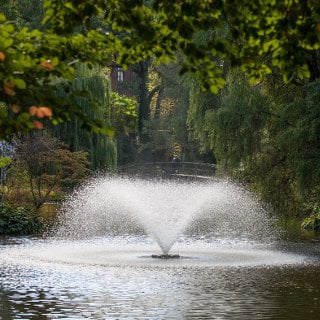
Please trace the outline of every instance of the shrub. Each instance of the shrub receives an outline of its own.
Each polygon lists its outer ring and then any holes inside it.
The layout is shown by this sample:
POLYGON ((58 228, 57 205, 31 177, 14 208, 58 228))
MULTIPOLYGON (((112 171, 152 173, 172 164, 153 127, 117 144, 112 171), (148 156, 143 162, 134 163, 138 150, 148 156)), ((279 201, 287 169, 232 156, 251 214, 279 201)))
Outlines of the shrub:
POLYGON ((317 205, 313 207, 312 214, 311 216, 304 219, 301 225, 302 228, 306 230, 315 231, 320 231, 320 207, 317 205))
POLYGON ((9 234, 13 235, 23 235, 35 233, 39 232, 42 226, 42 220, 32 209, 24 207, 13 207, 7 204, 0 204, 0 234, 9 235, 9 234))

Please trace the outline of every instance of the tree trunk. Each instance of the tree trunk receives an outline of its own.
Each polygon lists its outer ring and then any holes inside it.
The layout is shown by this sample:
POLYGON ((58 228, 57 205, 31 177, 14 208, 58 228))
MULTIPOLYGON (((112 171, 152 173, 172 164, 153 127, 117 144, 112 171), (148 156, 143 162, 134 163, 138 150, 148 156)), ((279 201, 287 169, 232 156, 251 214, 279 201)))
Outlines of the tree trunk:
POLYGON ((150 59, 148 59, 140 62, 135 70, 139 79, 139 91, 138 95, 139 99, 138 122, 138 131, 141 139, 143 139, 143 130, 144 122, 150 119, 150 100, 148 92, 148 88, 147 84, 148 82, 148 70, 151 63, 150 59))

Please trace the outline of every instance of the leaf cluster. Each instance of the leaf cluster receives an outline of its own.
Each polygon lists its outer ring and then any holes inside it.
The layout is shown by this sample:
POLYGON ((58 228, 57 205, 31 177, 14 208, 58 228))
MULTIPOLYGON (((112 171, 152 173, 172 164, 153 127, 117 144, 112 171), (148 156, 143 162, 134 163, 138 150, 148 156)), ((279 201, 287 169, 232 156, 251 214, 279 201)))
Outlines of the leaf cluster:
POLYGON ((5 235, 16 235, 14 234, 22 235, 35 233, 40 231, 43 222, 41 218, 33 211, 29 208, 23 207, 13 207, 7 204, 0 204, 0 234, 5 235))
POLYGON ((225 84, 222 67, 226 62, 245 71, 250 82, 264 78, 275 70, 280 73, 285 82, 311 77, 311 57, 319 50, 320 6, 319 1, 307 1, 287 0, 279 2, 274 0, 258 1, 240 0, 236 5, 231 0, 217 1, 180 0, 172 2, 162 0, 157 1, 115 0, 44 0, 44 12, 43 27, 31 30, 26 27, 19 28, 0 14, 0 99, 5 104, 0 111, 0 137, 5 138, 10 134, 17 132, 26 132, 35 127, 39 128, 44 120, 35 118, 28 110, 33 106, 45 106, 52 109, 53 116, 44 118, 55 124, 76 115, 88 128, 103 131, 101 123, 89 121, 85 115, 75 107, 53 96, 56 89, 56 78, 64 79, 67 84, 74 78, 74 63, 78 61, 108 64, 114 58, 116 63, 125 67, 155 56, 158 63, 176 61, 177 56, 181 57, 181 73, 192 72, 200 80, 202 88, 217 93, 225 84), (205 35, 203 42, 198 39, 205 35))
POLYGON ((87 153, 83 151, 79 151, 71 152, 64 143, 57 139, 48 135, 42 135, 38 134, 36 135, 23 137, 16 145, 16 157, 20 165, 24 167, 29 177, 30 188, 35 206, 37 209, 47 200, 51 192, 57 188, 68 188, 73 187, 79 183, 88 175, 89 171, 88 166, 87 153))
POLYGON ((226 87, 220 93, 218 97, 212 97, 211 104, 208 96, 199 90, 192 88, 188 122, 191 136, 199 141, 204 150, 213 150, 220 166, 226 172, 249 183, 256 190, 276 207, 277 211, 298 210, 305 211, 304 205, 319 204, 320 170, 320 147, 318 138, 320 133, 320 110, 318 105, 320 89, 320 81, 315 81, 299 87, 277 80, 273 77, 258 86, 250 86, 244 74, 237 70, 233 70, 228 74, 226 87))
POLYGON ((117 132, 123 132, 126 134, 131 134, 136 132, 137 128, 138 113, 137 115, 138 104, 136 100, 119 94, 116 92, 112 92, 111 95, 111 104, 112 102, 110 119, 117 132))

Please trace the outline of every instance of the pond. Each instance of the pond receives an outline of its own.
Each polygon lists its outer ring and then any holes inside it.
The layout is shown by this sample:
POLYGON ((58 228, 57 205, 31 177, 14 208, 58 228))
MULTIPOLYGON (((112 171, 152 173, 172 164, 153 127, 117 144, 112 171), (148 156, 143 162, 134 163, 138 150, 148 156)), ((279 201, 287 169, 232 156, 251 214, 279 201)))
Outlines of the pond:
POLYGON ((172 248, 172 253, 180 253, 180 259, 151 259, 151 253, 160 253, 158 246, 148 237, 143 235, 127 236, 99 237, 88 240, 68 240, 25 238, 8 238, 2 241, 0 248, 0 311, 1 319, 187 319, 319 319, 320 307, 320 245, 316 242, 297 243, 282 241, 267 244, 243 239, 227 238, 216 235, 209 237, 197 237, 182 236, 172 248))
POLYGON ((319 319, 320 309, 320 243, 314 240, 297 241, 287 240, 266 208, 249 192, 242 186, 224 179, 214 179, 206 181, 173 181, 131 178, 101 177, 89 181, 72 195, 62 207, 54 227, 42 238, 4 238, 0 245, 0 314, 2 320, 19 319, 196 319, 319 319))

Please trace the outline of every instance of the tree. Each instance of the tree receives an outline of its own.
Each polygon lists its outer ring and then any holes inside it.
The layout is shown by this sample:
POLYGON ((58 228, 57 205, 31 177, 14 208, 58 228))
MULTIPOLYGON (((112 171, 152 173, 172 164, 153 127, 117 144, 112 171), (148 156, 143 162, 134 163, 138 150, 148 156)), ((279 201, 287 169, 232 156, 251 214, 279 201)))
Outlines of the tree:
POLYGON ((182 79, 179 75, 179 71, 182 67, 177 63, 173 63, 166 65, 163 64, 157 65, 154 60, 150 67, 148 78, 149 103, 150 113, 149 120, 144 122, 144 134, 150 138, 145 141, 141 141, 140 149, 149 151, 152 156, 152 161, 170 161, 174 156, 183 159, 182 150, 186 143, 183 132, 186 128, 186 122, 183 116, 183 107, 188 105, 183 104, 186 93, 182 84, 182 79))
MULTIPOLYGON (((1 109, 0 124, 2 138, 14 132, 26 132, 32 128, 42 128, 42 118, 49 118, 54 124, 67 119, 72 115, 79 116, 84 123, 88 120, 79 110, 66 101, 57 100, 52 93, 56 88, 55 77, 72 80, 74 76, 74 61, 93 61, 107 64, 117 54, 116 63, 125 67, 154 57, 160 62, 176 61, 177 53, 183 58, 181 73, 192 72, 200 79, 203 87, 215 93, 225 84, 220 64, 216 63, 215 56, 222 61, 229 61, 231 65, 241 67, 248 75, 251 80, 256 81, 275 71, 280 73, 285 81, 300 81, 305 78, 319 78, 319 53, 320 3, 316 1, 306 1, 288 0, 278 2, 271 0, 261 0, 255 1, 243 0, 234 5, 234 0, 214 1, 181 0, 170 2, 162 0, 156 1, 116 0, 44 0, 45 13, 42 30, 17 29, 15 25, 6 21, 4 15, 0 15, 0 85, 1 89, 0 100, 6 103, 1 109), (200 32, 208 34, 208 41, 199 45, 195 39, 200 32), (221 32, 227 24, 229 32, 225 38, 221 37, 221 32), (92 19, 98 19, 99 23, 93 24, 92 19)), ((102 132, 103 125, 97 121, 88 121, 90 128, 102 132)))
MULTIPOLYGON (((100 120, 104 127, 111 127, 111 108, 110 85, 108 76, 97 66, 79 63, 76 67, 76 71, 75 78, 72 83, 71 91, 67 93, 63 90, 58 90, 57 95, 61 98, 70 99, 72 95, 73 104, 91 121, 100 120)), ((115 167, 117 162, 117 155, 116 146, 112 137, 97 133, 84 128, 82 123, 75 117, 70 120, 53 127, 53 131, 54 135, 63 141, 69 146, 71 151, 78 151, 82 150, 88 152, 91 170, 103 170, 115 167)), ((110 134, 113 132, 110 128, 110 134)))
POLYGON ((6 0, 0 4, 0 12, 3 12, 9 21, 14 21, 14 22, 18 28, 28 27, 31 29, 41 29, 42 27, 41 22, 44 16, 43 0, 18 0, 20 1, 12 0, 6 0))
POLYGON ((238 70, 233 70, 229 72, 225 88, 220 93, 219 97, 202 93, 197 86, 193 87, 188 119, 189 125, 194 137, 199 140, 204 149, 212 149, 218 159, 221 166, 228 170, 238 168, 240 163, 245 166, 248 162, 252 161, 261 148, 261 142, 264 137, 264 129, 268 107, 267 99, 262 93, 260 89, 251 87, 243 73, 238 70))
POLYGON ((285 0, 280 3, 271 0, 254 2, 247 0, 238 1, 236 7, 233 1, 198 1, 194 0, 169 2, 161 0, 152 2, 138 1, 102 1, 83 0, 75 5, 76 1, 48 0, 44 3, 49 9, 46 15, 45 21, 50 21, 56 30, 64 31, 73 29, 74 25, 89 22, 90 15, 104 12, 102 19, 109 28, 109 33, 105 41, 106 45, 115 43, 119 52, 118 60, 126 64, 154 55, 161 60, 175 60, 177 51, 181 53, 184 58, 184 68, 194 72, 203 79, 208 76, 206 82, 209 89, 210 84, 215 85, 214 92, 220 84, 217 78, 221 72, 212 58, 216 56, 227 59, 233 64, 239 64, 253 76, 268 74, 272 71, 263 60, 256 58, 269 56, 272 65, 278 69, 287 80, 294 75, 302 79, 310 72, 308 65, 308 57, 304 54, 316 52, 319 48, 319 13, 320 4, 316 1, 307 1, 285 0), (201 32, 210 32, 209 41, 198 46, 194 39, 201 32), (219 32, 225 28, 226 23, 230 31, 229 37, 221 38, 219 32), (55 12, 61 12, 59 18, 55 12))
MULTIPOLYGON (((48 119, 55 125, 63 121, 70 119, 70 115, 77 116, 84 125, 100 133, 110 134, 110 129, 103 126, 103 122, 99 119, 92 120, 86 117, 73 102, 72 99, 61 99, 56 94, 58 88, 68 93, 71 89, 74 76, 74 65, 76 61, 81 60, 80 56, 85 52, 93 54, 92 47, 96 46, 96 39, 91 38, 92 42, 80 34, 73 39, 46 31, 46 32, 35 29, 31 31, 25 27, 20 29, 12 22, 7 22, 4 15, 0 14, 0 88, 0 102, 0 138, 8 139, 13 134, 18 132, 25 133, 34 128, 43 129, 43 123, 48 119)), ((94 57, 101 57, 104 53, 96 53, 94 57)), ((87 60, 97 60, 93 57, 87 60)))
POLYGON ((0 182, 1 194, 0 203, 3 203, 5 199, 5 191, 7 176, 7 172, 12 162, 12 157, 14 150, 14 148, 9 144, 3 141, 0 141, 0 182))
POLYGON ((16 156, 19 164, 26 169, 29 179, 29 185, 35 207, 37 208, 41 207, 43 203, 47 201, 51 192, 60 188, 68 188, 73 187, 89 174, 88 166, 87 153, 82 151, 72 152, 62 142, 55 138, 48 135, 43 135, 35 134, 23 138, 17 143, 16 150, 16 156))
POLYGON ((275 211, 287 215, 302 214, 319 204, 320 176, 320 147, 318 137, 320 133, 320 112, 318 103, 320 90, 319 79, 300 87, 293 84, 285 84, 279 77, 271 76, 259 86, 251 86, 243 73, 238 70, 231 70, 228 74, 225 87, 218 96, 202 92, 198 86, 192 86, 188 120, 190 135, 199 142, 202 150, 212 151, 217 158, 221 171, 248 184, 266 200, 274 206, 275 211))
MULTIPOLYGON (((187 130, 187 116, 189 105, 189 94, 188 77, 179 75, 181 68, 179 63, 162 64, 158 65, 154 60, 150 65, 147 81, 147 94, 150 112, 147 119, 143 122, 142 133, 149 139, 139 140, 139 157, 145 161, 170 161, 175 157, 184 160, 204 160, 195 146, 194 140, 190 143, 187 130), (142 157, 148 154, 150 158, 142 157)), ((208 161, 212 162, 215 158, 211 157, 208 161)))
POLYGON ((136 161, 136 139, 138 131, 137 127, 138 121, 138 104, 136 99, 127 97, 116 92, 111 92, 111 105, 109 118, 112 125, 115 129, 115 140, 117 148, 117 162, 121 165, 136 161))

